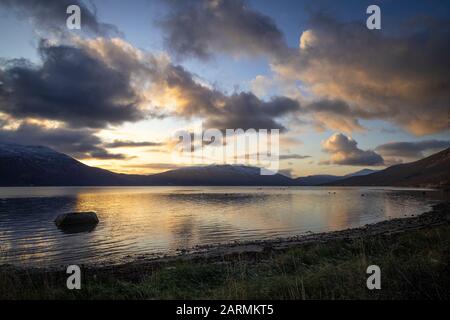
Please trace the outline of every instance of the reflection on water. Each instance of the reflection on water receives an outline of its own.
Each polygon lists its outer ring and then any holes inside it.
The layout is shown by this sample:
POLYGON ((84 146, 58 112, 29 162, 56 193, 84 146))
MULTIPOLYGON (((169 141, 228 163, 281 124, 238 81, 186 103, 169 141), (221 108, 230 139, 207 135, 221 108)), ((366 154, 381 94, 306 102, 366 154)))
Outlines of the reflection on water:
POLYGON ((400 189, 330 188, 283 188, 219 187, 215 188, 137 187, 122 188, 110 187, 90 188, 69 187, 65 188, 0 188, 0 264, 8 263, 39 266, 108 262, 119 262, 147 254, 174 254, 177 249, 190 248, 194 246, 238 241, 269 239, 292 236, 306 233, 345 229, 392 218, 419 214, 429 209, 430 205, 438 201, 441 194, 437 191, 404 190, 400 189), (65 233, 56 228, 52 220, 59 214, 73 211, 97 211, 100 222, 95 229, 65 233))
POLYGON ((62 231, 61 232, 68 234, 83 233, 95 231, 96 225, 88 224, 84 225, 82 224, 78 224, 76 225, 69 226, 62 228, 58 228, 62 231))

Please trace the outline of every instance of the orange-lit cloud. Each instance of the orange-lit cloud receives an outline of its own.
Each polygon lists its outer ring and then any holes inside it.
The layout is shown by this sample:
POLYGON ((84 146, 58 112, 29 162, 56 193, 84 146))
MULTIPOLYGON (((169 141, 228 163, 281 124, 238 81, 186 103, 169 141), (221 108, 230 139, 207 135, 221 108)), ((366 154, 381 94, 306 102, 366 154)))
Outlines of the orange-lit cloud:
POLYGON ((313 116, 321 124, 332 129, 349 132, 361 129, 357 119, 383 119, 396 123, 417 136, 449 130, 447 116, 450 99, 450 64, 446 53, 450 48, 450 41, 446 29, 429 24, 421 24, 421 37, 413 32, 397 37, 371 32, 362 24, 342 23, 330 18, 319 16, 314 19, 309 30, 302 33, 298 53, 292 53, 289 59, 272 60, 272 68, 278 76, 287 79, 303 81, 318 99, 343 101, 350 107, 348 112, 339 117, 331 110, 321 111, 313 116))
POLYGON ((321 143, 324 151, 330 154, 330 159, 322 162, 322 164, 354 165, 358 166, 362 166, 383 165, 383 158, 375 152, 371 150, 362 150, 357 147, 357 142, 352 138, 340 133, 336 133, 321 143))

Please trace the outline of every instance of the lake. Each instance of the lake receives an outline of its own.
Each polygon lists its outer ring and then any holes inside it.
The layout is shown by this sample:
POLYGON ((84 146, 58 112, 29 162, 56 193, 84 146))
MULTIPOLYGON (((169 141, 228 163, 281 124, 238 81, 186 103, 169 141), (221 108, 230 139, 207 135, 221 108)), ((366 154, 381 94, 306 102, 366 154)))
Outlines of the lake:
POLYGON ((395 188, 293 187, 88 187, 21 187, 17 188, 0 188, 0 264, 10 264, 26 266, 51 266, 75 264, 110 263, 120 263, 147 256, 175 254, 181 249, 187 249, 199 245, 209 245, 238 241, 263 240, 294 236, 312 232, 332 231, 355 227, 388 219, 420 214, 430 209, 431 205, 439 202, 442 196, 440 191, 395 188), (100 221, 96 228, 88 232, 66 233, 56 228, 53 221, 58 214, 74 211, 96 211, 100 221))

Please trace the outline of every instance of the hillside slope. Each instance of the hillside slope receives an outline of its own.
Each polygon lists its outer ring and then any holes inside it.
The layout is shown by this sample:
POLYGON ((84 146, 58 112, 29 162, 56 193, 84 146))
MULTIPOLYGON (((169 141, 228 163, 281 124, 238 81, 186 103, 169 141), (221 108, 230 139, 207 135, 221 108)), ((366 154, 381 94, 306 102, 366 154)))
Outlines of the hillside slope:
POLYGON ((285 186, 292 185, 293 180, 280 174, 265 176, 260 175, 260 168, 235 165, 213 165, 198 167, 188 167, 151 175, 135 175, 119 174, 102 169, 88 166, 64 154, 43 146, 28 146, 13 144, 0 143, 0 186, 127 186, 135 186, 139 185, 146 186, 184 185, 233 186, 285 186))
POLYGON ((298 178, 294 179, 294 184, 297 186, 317 186, 334 182, 348 178, 356 176, 362 176, 370 174, 378 171, 376 170, 367 169, 363 169, 358 171, 344 176, 326 175, 312 175, 298 178))
POLYGON ((90 167, 64 154, 55 151, 49 148, 41 146, 28 146, 13 144, 8 144, 0 143, 0 186, 69 186, 110 185, 120 185, 127 184, 127 180, 126 176, 118 174, 99 168, 90 167))
POLYGON ((14 144, 0 143, 0 186, 138 186, 169 186, 280 186, 325 185, 348 186, 397 186, 448 187, 450 183, 450 148, 424 159, 411 163, 393 166, 381 171, 373 173, 367 169, 343 177, 320 175, 292 179, 286 176, 278 174, 268 176, 260 175, 260 168, 238 165, 215 165, 186 167, 152 175, 135 175, 119 174, 102 169, 88 166, 66 155, 42 146, 26 146, 14 144))
POLYGON ((260 168, 238 165, 210 165, 208 166, 198 166, 182 168, 156 174, 149 176, 149 183, 157 185, 184 185, 221 186, 286 186, 293 185, 293 180, 280 174, 268 175, 260 175, 260 168))
POLYGON ((346 186, 397 186, 420 187, 446 187, 450 186, 450 148, 447 149, 423 159, 410 163, 395 165, 378 172, 363 176, 354 177, 329 183, 325 185, 346 186))

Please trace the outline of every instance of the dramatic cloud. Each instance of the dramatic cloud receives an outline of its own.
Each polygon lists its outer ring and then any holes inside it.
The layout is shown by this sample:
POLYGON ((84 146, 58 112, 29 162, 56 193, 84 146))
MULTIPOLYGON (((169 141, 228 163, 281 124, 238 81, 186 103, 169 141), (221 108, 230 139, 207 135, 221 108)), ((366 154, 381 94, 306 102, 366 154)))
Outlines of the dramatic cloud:
POLYGON ((40 144, 49 146, 78 158, 125 159, 125 155, 107 152, 107 148, 157 146, 161 144, 150 142, 115 141, 104 144, 96 135, 100 129, 162 115, 188 119, 203 119, 205 128, 232 129, 278 129, 285 131, 283 120, 294 115, 301 109, 297 101, 283 97, 275 97, 267 101, 259 99, 251 93, 244 92, 227 95, 199 81, 197 77, 182 67, 174 65, 166 55, 155 55, 137 49, 121 39, 96 38, 85 40, 76 38, 64 45, 42 41, 39 48, 42 59, 42 65, 34 65, 25 60, 14 60, 5 62, 0 70, 0 113, 4 115, 2 121, 7 118, 21 125, 13 129, 9 128, 1 130, 1 139, 24 144, 40 144), (52 122, 51 127, 42 124, 48 121, 52 122))
POLYGON ((80 8, 82 25, 81 30, 90 32, 97 35, 104 35, 118 33, 117 29, 114 25, 99 22, 96 15, 96 8, 91 4, 92 8, 89 8, 83 1, 75 0, 47 0, 43 1, 39 0, 0 0, 0 6, 15 12, 19 18, 30 19, 36 28, 49 32, 63 33, 68 31, 66 25, 66 20, 69 15, 65 12, 70 5, 78 5, 80 8))
POLYGON ((436 140, 424 140, 426 141, 410 142, 397 142, 387 143, 379 146, 374 149, 385 157, 394 157, 417 158, 422 158, 426 156, 426 153, 433 153, 441 150, 450 147, 450 141, 436 140))
POLYGON ((66 153, 79 159, 86 158, 117 159, 124 159, 127 157, 122 154, 112 154, 103 148, 101 139, 95 135, 95 131, 87 129, 81 130, 66 128, 49 128, 39 125, 27 122, 22 122, 17 128, 11 129, 0 128, 0 141, 4 142, 21 144, 26 145, 41 145, 50 147, 60 152, 66 153))
POLYGON ((351 138, 341 133, 334 133, 331 137, 324 141, 322 143, 323 150, 331 155, 330 160, 321 162, 324 164, 352 165, 359 166, 366 166, 383 165, 383 158, 375 152, 371 150, 362 150, 357 147, 357 142, 351 138))
POLYGON ((129 78, 140 98, 147 107, 148 115, 154 117, 159 115, 179 117, 188 119, 192 118, 203 119, 206 127, 222 129, 230 128, 255 129, 287 129, 279 122, 283 118, 292 115, 301 109, 296 100, 284 97, 274 97, 268 101, 262 100, 251 93, 244 92, 228 95, 200 81, 197 76, 179 65, 174 65, 166 55, 159 56, 138 50, 122 40, 116 39, 94 39, 96 40, 80 41, 79 46, 94 56, 100 56, 107 65, 116 70, 125 70, 130 74, 129 78))
POLYGON ((100 148, 97 150, 92 151, 89 153, 89 157, 91 158, 102 159, 112 159, 121 160, 127 159, 131 158, 124 154, 114 154, 104 149, 100 148))
POLYGON ((240 128, 245 130, 250 128, 259 129, 279 129, 285 131, 285 127, 275 120, 279 118, 297 112, 300 107, 297 101, 283 97, 276 97, 267 102, 261 100, 251 93, 241 93, 227 97, 223 100, 225 104, 222 108, 217 108, 215 112, 210 113, 205 127, 222 129, 231 128, 240 128))
MULTIPOLYGON (((434 21, 430 19, 410 25, 408 31, 401 32, 394 36, 381 32, 373 32, 367 29, 364 23, 343 23, 321 16, 313 19, 310 29, 302 34, 298 53, 283 61, 276 61, 271 65, 278 76, 292 81, 301 80, 314 95, 329 100, 344 101, 348 106, 348 110, 344 110, 348 121, 342 125, 348 129, 357 128, 357 119, 384 119, 398 124, 415 134, 422 135, 448 130, 448 107, 450 103, 450 61, 447 56, 450 49, 450 21, 434 21)), ((319 110, 323 115, 319 120, 333 128, 339 123, 332 123, 335 114, 334 110, 319 110)))
POLYGON ((330 100, 324 99, 305 104, 302 110, 305 113, 310 114, 313 118, 317 127, 323 130, 327 128, 342 131, 348 133, 355 131, 363 131, 365 130, 358 121, 358 117, 368 118, 372 117, 368 111, 355 109, 351 107, 345 102, 341 100, 330 100))
POLYGON ((31 117, 63 121, 75 127, 85 127, 98 128, 105 127, 109 124, 120 124, 126 121, 137 121, 144 117, 143 112, 138 108, 139 98, 131 86, 130 71, 110 67, 99 57, 90 54, 85 50, 74 46, 54 45, 42 41, 38 50, 44 63, 40 66, 35 66, 23 60, 16 60, 8 61, 3 69, 0 69, 0 111, 19 118, 31 117))
POLYGON ((241 0, 191 0, 179 1, 169 0, 170 14, 162 20, 160 24, 165 35, 165 42, 168 48, 178 56, 192 56, 202 58, 207 58, 218 52, 223 52, 238 56, 245 55, 282 55, 286 47, 283 35, 271 18, 251 9, 241 0))
POLYGON ((161 22, 169 48, 177 54, 203 58, 208 57, 214 52, 248 56, 263 55, 267 57, 275 74, 274 79, 258 77, 251 84, 258 96, 264 96, 264 90, 274 86, 273 79, 292 91, 292 82, 301 81, 303 88, 316 101, 308 108, 309 101, 301 102, 318 128, 337 130, 349 133, 364 130, 359 120, 363 119, 370 120, 380 119, 392 122, 417 135, 425 135, 448 130, 447 112, 450 101, 450 61, 446 55, 450 50, 450 20, 417 19, 409 23, 408 28, 389 33, 367 30, 364 22, 340 22, 322 15, 312 17, 309 29, 302 32, 298 49, 288 48, 281 32, 271 18, 249 8, 243 0, 221 1, 192 1, 170 1, 172 12, 161 22))

